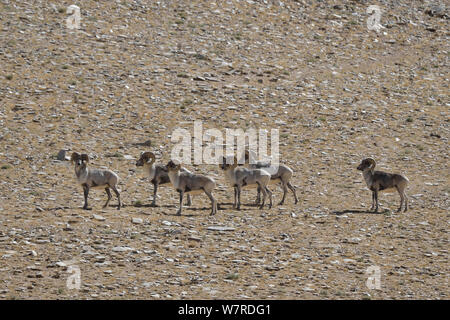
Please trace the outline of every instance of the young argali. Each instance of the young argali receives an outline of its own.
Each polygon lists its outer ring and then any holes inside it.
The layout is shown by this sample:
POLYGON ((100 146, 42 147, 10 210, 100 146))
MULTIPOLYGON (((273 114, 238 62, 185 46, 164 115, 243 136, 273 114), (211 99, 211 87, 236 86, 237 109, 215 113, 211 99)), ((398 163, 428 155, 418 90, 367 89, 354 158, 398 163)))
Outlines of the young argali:
POLYGON ((214 180, 210 177, 204 175, 191 173, 192 172, 181 172, 181 164, 173 162, 171 159, 166 166, 168 173, 169 178, 171 182, 175 189, 179 192, 180 200, 180 207, 178 211, 177 210, 177 215, 181 215, 182 209, 183 197, 184 193, 198 194, 204 192, 208 196, 211 201, 212 210, 211 211, 211 215, 214 215, 217 211, 217 202, 212 193, 212 192, 216 185, 214 180))
POLYGON ((108 198, 103 208, 107 207, 112 197, 110 190, 110 187, 114 192, 118 199, 118 205, 117 209, 119 210, 121 207, 120 193, 117 189, 117 185, 119 181, 119 178, 117 174, 110 170, 91 169, 87 167, 87 163, 89 162, 89 158, 87 154, 81 154, 74 152, 71 156, 71 162, 75 164, 75 172, 78 182, 83 187, 85 204, 84 202, 83 210, 91 210, 88 207, 88 196, 90 188, 104 188, 107 194, 108 198))
POLYGON ((238 162, 235 156, 232 164, 227 164, 227 158, 222 156, 222 163, 218 165, 221 169, 225 171, 225 176, 228 181, 234 188, 234 199, 233 208, 240 210, 241 201, 240 200, 241 191, 242 187, 247 186, 256 186, 262 190, 263 196, 262 205, 258 208, 262 209, 264 206, 267 194, 269 195, 270 204, 269 205, 269 210, 272 206, 272 193, 267 187, 269 183, 271 176, 269 173, 262 169, 258 169, 238 168, 238 162))
MULTIPOLYGON (((295 188, 290 182, 293 175, 293 170, 286 165, 280 163, 277 168, 269 162, 259 161, 254 161, 255 155, 247 150, 245 152, 245 163, 249 168, 254 169, 269 169, 265 171, 271 172, 271 179, 270 183, 275 183, 279 181, 281 182, 283 190, 283 195, 282 199, 278 205, 283 205, 287 194, 288 188, 292 191, 295 199, 295 205, 298 201, 295 188)), ((257 189, 257 198, 255 203, 260 204, 260 194, 261 190, 259 186, 257 189)))
MULTIPOLYGON (((152 204, 152 206, 156 206, 156 202, 158 186, 170 183, 170 179, 169 178, 167 169, 165 165, 155 164, 155 157, 154 153, 150 152, 143 152, 140 157, 138 161, 136 162, 136 166, 140 166, 144 167, 145 172, 147 173, 154 188, 152 204)), ((187 205, 190 206, 192 202, 191 203, 191 198, 188 193, 187 200, 187 205)), ((179 170, 182 172, 191 172, 183 167, 179 170)))
POLYGON ((371 210, 373 210, 376 202, 375 212, 377 212, 379 204, 378 201, 378 191, 390 191, 395 188, 398 192, 400 196, 401 200, 400 205, 398 212, 400 212, 404 201, 405 201, 405 207, 404 212, 406 212, 408 208, 408 200, 405 191, 409 181, 407 177, 403 175, 399 174, 393 174, 380 171, 374 171, 376 164, 374 159, 370 158, 366 158, 361 162, 357 168, 357 170, 360 170, 368 187, 372 192, 372 205, 371 210))

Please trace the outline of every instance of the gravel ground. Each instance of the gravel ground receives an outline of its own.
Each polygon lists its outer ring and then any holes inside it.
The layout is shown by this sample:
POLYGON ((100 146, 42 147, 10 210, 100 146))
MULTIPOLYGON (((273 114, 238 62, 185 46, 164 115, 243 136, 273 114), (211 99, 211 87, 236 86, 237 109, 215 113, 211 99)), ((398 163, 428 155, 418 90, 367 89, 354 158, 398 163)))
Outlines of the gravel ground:
MULTIPOLYGON (((268 1, 81 1, 81 29, 71 30, 66 27, 68 1, 0 1, 0 223, 0 299, 449 299, 449 172, 448 168, 449 108, 449 14, 444 1, 268 1), (209 198, 196 195, 193 206, 185 208, 182 216, 175 216, 179 197, 170 185, 159 188, 158 208, 150 207, 152 188, 147 177, 134 163, 142 151, 155 151, 159 162, 168 162, 172 148, 171 136, 178 126, 193 132, 193 120, 201 120, 205 129, 279 129, 281 161, 296 171, 292 180, 300 200, 296 206, 290 193, 284 205, 260 210, 252 205, 257 192, 245 189, 241 211, 231 209, 233 192, 217 165, 186 165, 191 171, 211 175, 217 182, 218 215, 209 216, 209 198), (124 206, 119 212, 114 206, 101 210, 106 197, 103 191, 90 192, 91 211, 82 211, 83 195, 69 161, 59 161, 56 156, 61 149, 89 153, 92 167, 109 167, 118 173, 124 206), (401 172, 409 178, 410 211, 398 214, 399 194, 381 194, 379 215, 369 212, 371 196, 356 165, 368 155, 377 160, 379 170, 401 172), (367 30, 367 9, 373 3, 382 9, 380 32, 367 30), (380 289, 369 289, 366 285, 368 267, 380 268, 380 289), (70 289, 66 282, 80 272, 80 289, 70 289)), ((272 186, 275 205, 282 195, 280 186, 272 186)))

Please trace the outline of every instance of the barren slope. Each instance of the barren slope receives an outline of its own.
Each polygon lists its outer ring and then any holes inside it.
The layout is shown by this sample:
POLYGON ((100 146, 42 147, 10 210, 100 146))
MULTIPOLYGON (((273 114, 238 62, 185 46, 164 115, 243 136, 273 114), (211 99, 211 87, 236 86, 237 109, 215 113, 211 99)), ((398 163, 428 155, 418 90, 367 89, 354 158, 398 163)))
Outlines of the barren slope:
MULTIPOLYGON (((366 299, 448 299, 449 191, 448 150, 449 126, 449 66, 448 17, 421 1, 380 1, 382 32, 367 31, 367 1, 217 1, 81 1, 81 29, 73 32, 65 27, 66 9, 71 1, 0 1, 0 167, 0 299, 93 299, 242 298, 275 299, 366 299), (232 193, 217 166, 186 166, 195 171, 214 176, 219 185, 216 195, 222 207, 216 216, 209 217, 209 200, 204 196, 195 197, 193 208, 186 208, 182 217, 174 216, 179 197, 170 186, 160 187, 157 209, 149 207, 152 191, 149 181, 126 155, 136 158, 143 149, 156 152, 160 161, 167 162, 172 148, 171 135, 177 126, 193 131, 193 120, 202 120, 204 129, 246 128, 279 129, 281 160, 295 170, 294 181, 300 201, 296 206, 290 193, 284 205, 262 210, 252 206, 256 191, 243 191, 244 208, 240 211, 231 209, 232 193), (124 209, 100 209, 107 196, 101 191, 90 192, 91 211, 81 211, 83 196, 68 162, 53 159, 59 149, 90 153, 93 166, 113 168, 120 176, 124 209), (403 172, 409 179, 410 212, 395 213, 399 200, 398 194, 382 194, 382 214, 366 213, 372 198, 355 166, 367 155, 376 159, 381 170, 403 172), (60 262, 74 259, 81 272, 81 290, 66 288, 69 273, 60 262), (379 265, 381 272, 381 290, 368 290, 366 268, 379 265), (229 231, 211 231, 207 227, 220 225, 234 228, 229 231), (150 139, 151 147, 137 146, 150 139), (142 223, 133 223, 131 218, 142 218, 142 223)), ((281 188, 273 187, 275 204, 281 199, 281 188)))

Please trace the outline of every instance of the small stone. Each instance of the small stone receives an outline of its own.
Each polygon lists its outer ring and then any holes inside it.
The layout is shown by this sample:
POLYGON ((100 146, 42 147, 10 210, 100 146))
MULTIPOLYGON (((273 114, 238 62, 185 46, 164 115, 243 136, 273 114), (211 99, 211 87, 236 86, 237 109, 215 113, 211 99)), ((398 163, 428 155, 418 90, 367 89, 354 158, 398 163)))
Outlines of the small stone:
POLYGON ((106 257, 102 255, 97 256, 95 258, 95 262, 101 263, 105 261, 106 259, 106 257))
POLYGON ((151 140, 145 140, 147 141, 143 142, 134 143, 134 145, 139 146, 144 146, 151 147, 152 145, 151 140))
POLYGON ((56 157, 57 159, 57 160, 61 161, 65 161, 66 159, 66 153, 67 151, 63 149, 59 151, 56 157))
POLYGON ((73 231, 74 229, 69 225, 71 224, 66 223, 66 225, 64 229, 63 227, 63 231, 73 231))
POLYGON ((266 266, 265 269, 269 271, 278 271, 281 269, 277 266, 266 266))
POLYGON ((356 263, 356 261, 352 259, 343 259, 343 262, 347 263, 352 264, 356 263))
POLYGON ((144 221, 140 218, 132 218, 132 223, 137 224, 142 224, 143 222, 144 221))
POLYGON ((233 231, 236 229, 232 227, 220 226, 211 226, 207 228, 207 230, 218 231, 233 231))
POLYGON ((356 237, 348 239, 348 242, 352 244, 359 244, 357 243, 361 242, 361 238, 356 237))
POLYGON ((112 248, 112 251, 117 252, 125 252, 134 250, 133 248, 121 246, 117 246, 117 247, 112 248))
POLYGON ((439 5, 434 5, 430 7, 425 10, 425 13, 432 17, 438 17, 443 18, 447 16, 446 10, 444 5, 441 5, 437 4, 439 5))
POLYGON ((101 221, 105 221, 105 218, 104 217, 100 215, 94 214, 93 217, 95 220, 101 221))
POLYGON ((64 261, 59 261, 55 263, 58 267, 67 267, 71 265, 73 265, 77 263, 77 260, 66 260, 64 261))

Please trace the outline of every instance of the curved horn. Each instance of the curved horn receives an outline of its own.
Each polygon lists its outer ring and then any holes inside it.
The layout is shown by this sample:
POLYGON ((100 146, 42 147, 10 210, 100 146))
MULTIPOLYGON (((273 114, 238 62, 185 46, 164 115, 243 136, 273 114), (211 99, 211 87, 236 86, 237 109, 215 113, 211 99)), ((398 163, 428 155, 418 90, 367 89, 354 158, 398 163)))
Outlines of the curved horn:
POLYGON ((79 157, 81 157, 79 153, 75 152, 73 152, 71 156, 71 160, 69 161, 73 162, 79 159, 81 158, 79 157))
POLYGON ((151 152, 144 152, 141 156, 142 159, 143 157, 148 164, 149 160, 150 159, 151 159, 150 164, 153 164, 154 163, 156 158, 154 154, 151 152))
POLYGON ((86 154, 82 154, 81 156, 81 160, 87 162, 89 162, 89 156, 86 154))

